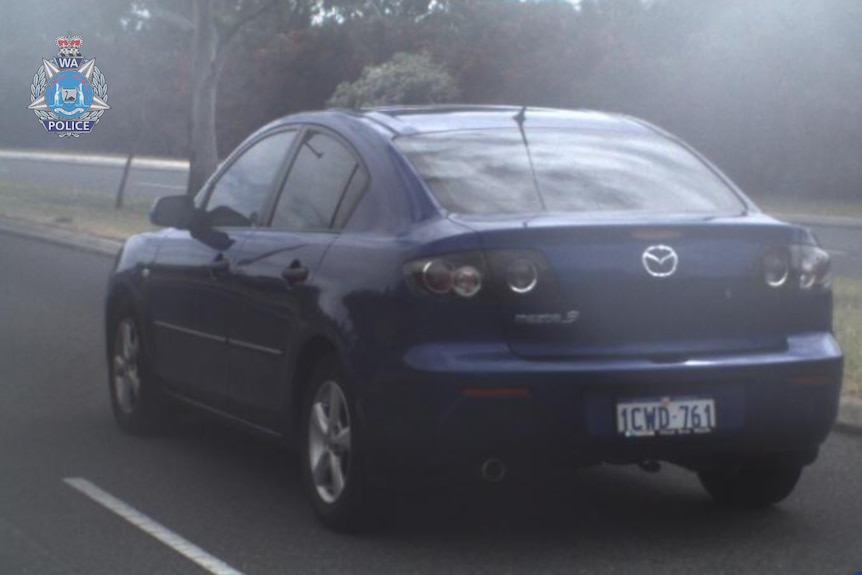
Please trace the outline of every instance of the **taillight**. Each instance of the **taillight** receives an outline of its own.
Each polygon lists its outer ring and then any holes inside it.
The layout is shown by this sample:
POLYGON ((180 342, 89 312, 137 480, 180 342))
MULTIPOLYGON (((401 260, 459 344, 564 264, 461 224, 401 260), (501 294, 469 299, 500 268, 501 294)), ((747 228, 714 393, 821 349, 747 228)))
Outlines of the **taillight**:
POLYGON ((488 250, 486 254, 493 279, 494 291, 503 301, 515 305, 530 302, 543 302, 548 303, 558 296, 556 277, 546 257, 541 252, 534 250, 507 250, 488 250))
POLYGON ((477 268, 469 265, 465 265, 457 268, 452 273, 452 290, 458 295, 467 298, 471 297, 477 294, 482 287, 482 275, 477 268))
POLYGON ((434 295, 445 296, 453 294, 465 298, 472 298, 481 292, 487 275, 486 266, 482 253, 468 252, 457 254, 452 254, 423 258, 406 264, 405 271, 413 287, 434 295))
POLYGON ((534 290, 537 286, 539 273, 536 264, 528 258, 519 257, 508 263, 505 273, 506 283, 509 289, 516 294, 525 294, 534 290))
POLYGON ((484 252, 465 252, 425 257, 407 263, 403 268, 413 291, 440 296, 456 296, 469 299, 481 294, 503 299, 542 298, 555 294, 553 276, 546 258, 539 253, 526 250, 488 250, 484 252))
POLYGON ((443 260, 428 260, 422 267, 420 278, 422 284, 429 292, 440 295, 448 294, 452 289, 453 284, 452 271, 452 266, 443 260))
POLYGON ((822 288, 829 288, 831 284, 831 259, 828 253, 824 250, 815 246, 801 245, 792 247, 793 266, 798 272, 798 285, 800 289, 807 290, 822 288))
POLYGON ((789 250, 784 248, 772 248, 765 253, 762 259, 764 280, 769 287, 780 288, 786 284, 790 274, 791 259, 789 250))
POLYGON ((771 288, 790 288, 808 291, 819 289, 828 289, 831 285, 830 262, 830 256, 825 250, 813 245, 791 245, 793 246, 771 248, 764 253, 761 260, 763 277, 764 282, 771 288))

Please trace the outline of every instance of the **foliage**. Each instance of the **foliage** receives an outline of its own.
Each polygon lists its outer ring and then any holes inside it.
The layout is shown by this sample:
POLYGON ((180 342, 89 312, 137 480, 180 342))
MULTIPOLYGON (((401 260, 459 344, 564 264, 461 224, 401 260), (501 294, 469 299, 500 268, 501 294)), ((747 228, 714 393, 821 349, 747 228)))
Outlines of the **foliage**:
POLYGON ((457 98, 458 90, 453 78, 444 68, 437 64, 426 54, 414 54, 399 52, 389 61, 379 65, 364 68, 359 79, 352 83, 340 83, 328 104, 337 107, 355 108, 394 104, 429 104, 451 102, 457 98))
MULTIPOLYGON (((861 199, 862 193, 862 99, 862 65, 856 55, 862 53, 862 3, 857 0, 813 0, 797 4, 779 0, 724 0, 718 3, 681 0, 293 0, 213 0, 219 35, 233 38, 217 56, 221 71, 216 109, 219 151, 222 156, 255 128, 285 113, 323 107, 339 86, 355 80, 354 92, 372 71, 390 71, 396 53, 420 54, 451 74, 460 100, 472 103, 502 103, 599 109, 637 115, 670 129, 702 150, 746 189, 760 196, 861 199), (271 2, 276 3, 249 26, 236 25, 271 2)), ((0 96, 27 104, 28 81, 42 57, 51 56, 53 37, 70 29, 85 36, 85 54, 97 56, 110 86, 110 109, 92 135, 76 140, 76 147, 188 157, 192 82, 191 33, 180 24, 191 17, 190 4, 168 0, 78 1, 74 10, 58 0, 44 0, 44 14, 34 19, 30 3, 10 3, 0 26, 13 57, 0 61, 0 96), (75 14, 97 15, 98 27, 75 14)), ((69 147, 40 131, 31 112, 21 111, 0 116, 0 147, 69 147)), ((398 76, 390 91, 358 103, 417 101, 427 90, 411 91, 407 77, 398 76)))

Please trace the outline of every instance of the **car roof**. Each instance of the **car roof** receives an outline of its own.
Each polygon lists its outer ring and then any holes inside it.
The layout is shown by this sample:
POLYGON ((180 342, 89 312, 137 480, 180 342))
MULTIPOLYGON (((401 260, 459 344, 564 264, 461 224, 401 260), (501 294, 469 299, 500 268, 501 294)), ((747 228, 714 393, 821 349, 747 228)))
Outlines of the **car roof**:
POLYGON ((516 127, 515 116, 523 110, 526 126, 530 128, 566 128, 580 130, 622 132, 641 134, 655 134, 658 130, 644 121, 625 115, 583 110, 569 110, 534 107, 475 105, 429 105, 425 106, 390 106, 355 110, 339 109, 296 113, 279 119, 259 130, 264 131, 274 126, 300 122, 329 124, 334 127, 358 122, 390 138, 427 133, 516 127))
POLYGON ((639 133, 648 133, 652 132, 646 123, 627 116, 592 111, 554 109, 533 107, 461 105, 436 105, 432 106, 393 106, 359 110, 351 113, 366 122, 376 124, 390 132, 393 136, 452 131, 516 127, 515 116, 523 110, 526 126, 548 128, 569 128, 573 129, 639 133))

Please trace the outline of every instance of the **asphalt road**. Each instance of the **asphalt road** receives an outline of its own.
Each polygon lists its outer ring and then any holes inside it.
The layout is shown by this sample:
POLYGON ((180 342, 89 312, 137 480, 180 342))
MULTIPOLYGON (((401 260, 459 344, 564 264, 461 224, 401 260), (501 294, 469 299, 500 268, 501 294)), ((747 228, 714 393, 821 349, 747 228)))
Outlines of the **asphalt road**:
POLYGON ((393 496, 380 529, 358 538, 329 533, 317 524, 301 493, 295 458, 273 446, 213 424, 190 420, 173 434, 147 440, 125 437, 115 427, 109 413, 102 348, 101 305, 110 258, 0 233, 0 537, 0 574, 99 575, 241 573, 249 575, 300 573, 599 573, 678 574, 743 573, 856 574, 862 567, 862 436, 834 433, 790 500, 775 509, 754 513, 722 511, 712 506, 692 475, 670 466, 653 476, 632 468, 605 467, 587 470, 567 484, 528 489, 440 491, 431 494, 393 496), (237 571, 208 571, 67 485, 67 478, 84 478, 237 571))

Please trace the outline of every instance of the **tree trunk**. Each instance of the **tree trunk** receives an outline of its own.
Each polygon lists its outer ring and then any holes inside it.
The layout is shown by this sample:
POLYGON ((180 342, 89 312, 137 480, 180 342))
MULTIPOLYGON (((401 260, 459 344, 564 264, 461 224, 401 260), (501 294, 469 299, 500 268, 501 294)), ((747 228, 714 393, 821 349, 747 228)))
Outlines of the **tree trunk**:
POLYGON ((218 40, 213 13, 212 0, 194 0, 193 71, 192 75, 190 145, 190 167, 187 192, 192 195, 196 194, 217 166, 218 158, 215 119, 217 88, 219 67, 216 61, 218 40))

